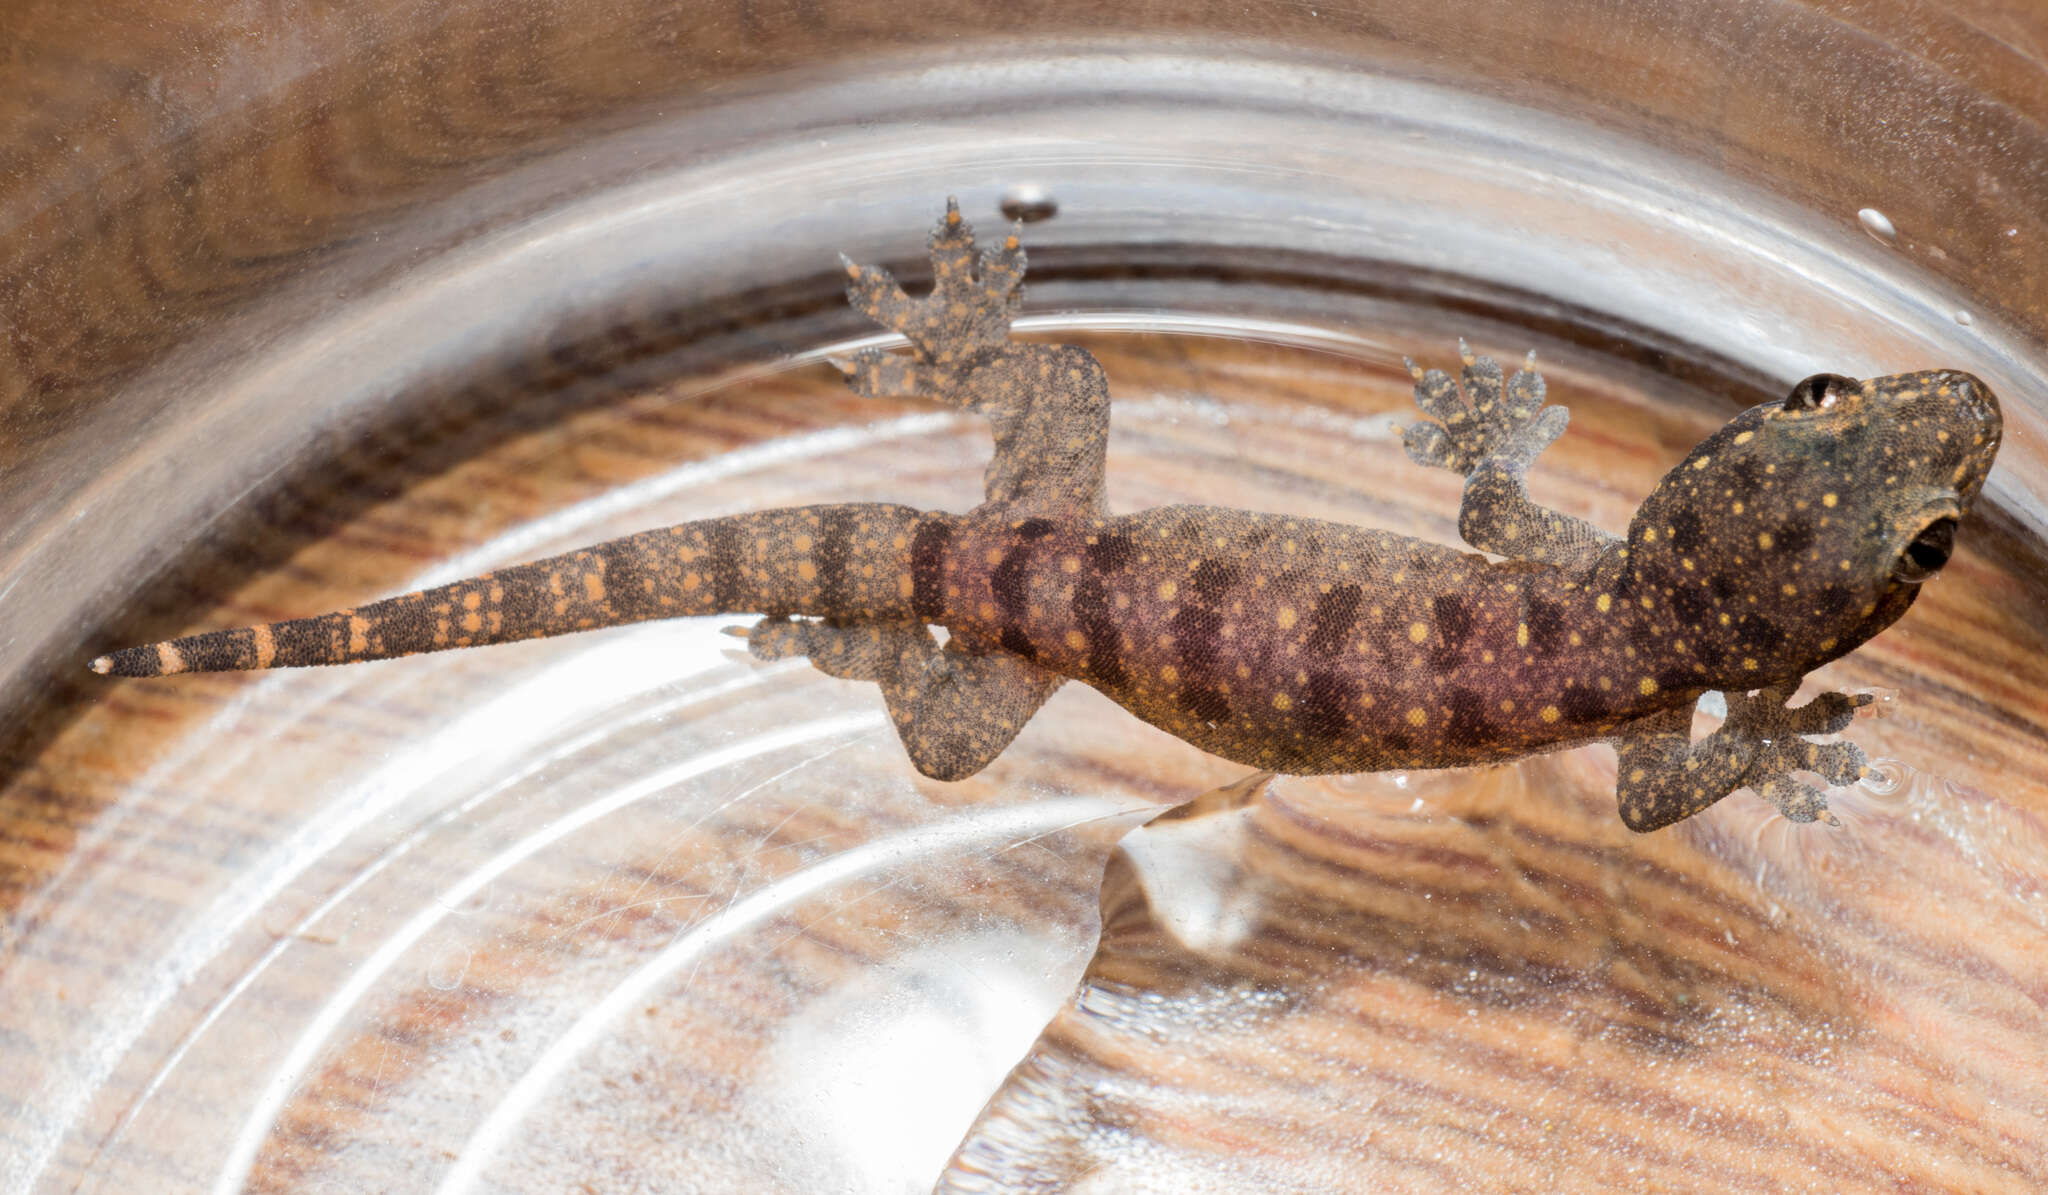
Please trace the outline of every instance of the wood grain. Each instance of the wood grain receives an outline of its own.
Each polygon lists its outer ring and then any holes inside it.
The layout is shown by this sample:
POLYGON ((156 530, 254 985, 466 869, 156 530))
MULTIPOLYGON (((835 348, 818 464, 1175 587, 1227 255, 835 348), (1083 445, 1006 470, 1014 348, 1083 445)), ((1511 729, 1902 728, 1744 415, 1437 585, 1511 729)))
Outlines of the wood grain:
MULTIPOLYGON (((1829 673, 1832 682, 1897 689, 1897 716, 1857 727, 1867 749, 1912 767, 1898 798, 1848 797, 1842 833, 1794 832, 1740 797, 1680 832, 1634 840, 1615 827, 1601 750, 1475 775, 1284 786, 1182 859, 1229 857, 1205 888, 1123 854, 1102 899, 1110 934, 1090 961, 1097 881, 1126 817, 869 876, 779 910, 763 931, 650 994, 491 1177, 527 1189, 817 1190, 854 1154, 807 1103, 888 1075, 940 1079, 913 1032, 853 1055, 882 1012, 979 990, 1005 976, 1001 1006, 1056 1021, 1005 1086, 936 1091, 915 1174, 979 1175, 1112 1190, 1490 1186, 2021 1190, 2048 1184, 2042 822, 2048 815, 2048 565, 2035 542, 1981 526, 1907 621, 1829 673), (1239 937, 1188 939, 1161 907, 1209 895, 1236 908, 1239 937)), ((599 649, 428 663, 273 687, 229 676, 91 689, 54 646, 48 671, 7 699, 0 792, 0 1190, 195 1190, 233 1132, 256 1123, 255 1189, 412 1188, 447 1166, 504 1091, 581 1013, 736 900, 858 846, 1044 800, 1161 805, 1233 777, 1072 689, 989 775, 956 789, 913 782, 887 734, 743 759, 649 811, 493 879, 353 1003, 335 1001, 416 916, 541 825, 763 728, 870 709, 873 694, 812 676, 764 683, 736 664, 577 709, 581 747, 535 723, 561 760, 528 776, 487 742, 462 744, 520 799, 490 803, 460 775, 408 777, 403 801, 295 856, 296 837, 342 817, 468 709, 599 649), (251 1112, 317 1011, 341 1015, 259 1123, 251 1112), (268 889, 247 885, 288 856, 297 869, 268 889)), ((656 3, 651 0, 121 6, 26 0, 0 20, 0 563, 93 477, 67 463, 135 426, 133 379, 416 214, 542 156, 673 111, 886 56, 957 64, 996 39, 1226 35, 1457 85, 1515 83, 1567 115, 1642 130, 1746 180, 1847 213, 1881 193, 1910 253, 1990 321, 2048 338, 2048 190, 2041 12, 2000 0, 1933 8, 1903 0, 1797 9, 1783 36, 1737 45, 1728 7, 1578 21, 1548 3, 1447 14, 1440 5, 1047 4, 656 3), (1595 84, 1639 74, 1660 86, 1617 106, 1595 84), (1861 53, 1940 44, 1940 59, 1861 53), (1901 109, 1915 86, 1953 103, 1901 109)), ((326 609, 408 586, 427 568, 681 467, 916 413, 846 398, 826 374, 612 380, 622 346, 598 338, 477 381, 469 399, 322 449, 251 497, 163 579, 123 578, 128 606, 80 606, 72 634, 190 629, 326 609)), ((1099 339, 1119 401, 1113 503, 1238 500, 1451 538, 1452 478, 1417 475, 1363 420, 1407 408, 1394 351, 1441 357, 1458 328, 1427 327, 1369 362, 1165 336, 1099 339)), ((1538 492, 1612 527, 1713 415, 1642 398, 1644 377, 1591 354, 1552 374, 1577 415, 1538 492)), ((954 426, 757 468, 688 491, 693 501, 907 499, 962 506, 975 492, 979 430, 954 426)), ((646 648, 696 660, 709 627, 646 648)), ((629 356, 664 353, 659 312, 629 356)), ((676 516, 651 499, 605 517, 676 516)))
MULTIPOLYGON (((1604 748, 1485 772, 1286 784, 1203 850, 1227 862, 1225 883, 1185 884, 1120 854, 1101 898, 1109 930, 1074 1002, 994 1099, 952 1172, 1067 1182, 1094 1167, 1113 1188, 1322 1189, 1361 1173, 1387 1189, 1463 1184, 1591 1189, 1659 1182, 2018 1189, 2038 1179, 2041 1012, 2048 725, 2023 694, 2048 682, 2039 578, 2011 546, 1975 528, 1957 561, 1905 623, 1829 672, 1833 683, 1897 686, 1900 715, 1857 728, 1865 747, 1925 773, 1897 800, 1844 797, 1845 830, 1793 829, 1745 795, 1677 832, 1637 839, 1618 828, 1604 748), (1207 899, 1234 908, 1239 937, 1187 943, 1164 927, 1154 905, 1207 899)), ((253 1160, 256 1189, 391 1183, 454 1155, 491 1105, 491 1067, 527 1067, 575 1016, 740 896, 803 877, 824 850, 1080 793, 1157 806, 1227 779, 1231 770, 1070 689, 988 775, 958 787, 915 782, 885 730, 835 753, 829 779, 798 758, 690 792, 672 812, 512 872, 414 950, 421 969, 370 988, 297 1078, 253 1160), (718 804, 763 782, 788 796, 718 804)), ((16 907, 5 997, 7 1069, 62 1090, 72 1037, 34 1028, 112 1017, 141 963, 191 931, 242 874, 414 741, 435 742, 480 699, 519 687, 535 659, 483 652, 344 670, 280 691, 227 675, 111 687, 5 790, 8 864, 48 878, 16 907)), ((635 1062, 581 1064, 563 1083, 606 1083, 605 1117, 560 1112, 495 1181, 538 1189, 609 1174, 608 1189, 656 1188, 685 1171, 705 1190, 799 1190, 848 1158, 799 1149, 753 1093, 787 1081, 792 1034, 829 1054, 905 997, 872 987, 928 950, 968 950, 967 929, 1075 944, 1045 974, 1079 976, 1104 859, 1128 823, 1109 821, 965 868, 911 863, 779 912, 765 935, 739 939, 607 1036, 635 1062)), ((165 1153, 246 1112, 246 1090, 417 910, 531 827, 708 750, 732 727, 797 724, 821 703, 857 714, 875 701, 864 689, 801 672, 760 698, 631 696, 611 706, 572 770, 462 817, 477 828, 453 839, 434 803, 466 791, 454 780, 407 781, 422 806, 338 844, 222 941, 104 1074, 45 1184, 203 1183, 165 1153), (392 844, 424 833, 436 859, 384 865, 392 844), (323 917, 321 903, 361 882, 379 896, 323 917), (215 1046, 222 1007, 247 1045, 215 1046)), ((516 434, 376 505, 191 621, 208 627, 330 607, 410 584, 424 564, 698 462, 918 413, 847 398, 823 370, 720 385, 701 378, 516 434)), ((1455 479, 1412 471, 1381 422, 1408 402, 1398 367, 1224 341, 1122 337, 1091 342, 1118 384, 1112 503, 1232 500, 1449 536, 1455 479)), ((1576 423, 1538 483, 1552 500, 1613 526, 1712 418, 1555 366, 1552 392, 1573 396, 1576 423)), ((963 422, 923 449, 851 447, 692 496, 712 504, 890 495, 937 506, 972 501, 985 433, 963 422)), ((796 1084, 818 1101, 837 1089, 828 1073, 796 1084)))

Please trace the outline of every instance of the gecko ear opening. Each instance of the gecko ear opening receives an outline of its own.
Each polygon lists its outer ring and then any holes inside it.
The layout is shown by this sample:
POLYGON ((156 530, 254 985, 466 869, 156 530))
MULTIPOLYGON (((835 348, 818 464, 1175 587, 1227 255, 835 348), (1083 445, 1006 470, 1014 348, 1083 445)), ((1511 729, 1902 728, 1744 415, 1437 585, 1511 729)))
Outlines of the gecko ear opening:
POLYGON ((1952 553, 1957 518, 1945 515, 1928 522, 1907 546, 1894 563, 1891 575, 1894 580, 1907 584, 1919 584, 1933 577, 1948 561, 1952 553))
POLYGON ((1805 378, 1794 386, 1782 404, 1782 409, 1788 412, 1823 410, 1831 407, 1841 398, 1861 392, 1861 383, 1855 379, 1833 373, 1821 373, 1805 378))

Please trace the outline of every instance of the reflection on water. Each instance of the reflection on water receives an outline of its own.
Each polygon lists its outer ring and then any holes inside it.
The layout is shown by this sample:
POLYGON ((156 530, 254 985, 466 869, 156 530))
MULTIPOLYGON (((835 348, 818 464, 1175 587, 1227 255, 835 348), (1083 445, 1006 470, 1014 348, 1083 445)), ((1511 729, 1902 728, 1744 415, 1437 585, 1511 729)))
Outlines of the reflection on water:
POLYGON ((1414 782, 1279 780, 1250 808, 1136 829, 1112 857, 1103 894, 1103 939, 1081 988, 995 1097, 940 1183, 939 1191, 1178 1192, 1815 1186, 1861 1186, 1880 1157, 1889 1181, 1970 1190, 2041 1179, 2048 1071, 2041 885, 2048 853, 2037 819, 1955 784, 1913 773, 1886 796, 1843 794, 1841 831, 1798 826, 1748 797, 1669 834, 1632 838, 1614 820, 1610 772, 1577 755, 1414 782), (1890 1148, 1900 1139, 1945 1143, 1932 1154, 1890 1148), (1930 902, 1960 935, 1910 912, 1930 902), (1677 1142, 1714 1141, 1710 1157, 1677 1142))
MULTIPOLYGON (((907 766, 871 689, 732 657, 714 619, 312 674, 133 684, 82 719, 51 757, 115 795, 8 933, 29 961, 114 934, 141 942, 52 1015, 41 961, 0 974, 0 1009, 41 1020, 31 1167, 78 1156, 78 1188, 813 1191, 994 1190, 1194 1190, 1845 1184, 1874 1173, 1928 1186, 2047 1185, 2041 826, 2041 579, 1972 533, 1907 622, 1829 671, 1829 684, 1898 689, 1901 716, 1855 729, 1894 788, 1837 798, 1842 831, 1790 827, 1744 796, 1670 832, 1635 839, 1614 819, 1611 757, 1598 749, 1494 771, 1281 782, 1239 809, 1153 825, 1111 857, 1132 823, 1239 774, 1144 727, 1078 685, 1061 692, 990 771, 960 786, 924 783, 907 766)), ((320 410, 401 407, 447 374, 542 390, 607 368, 607 336, 632 342, 694 286, 714 295, 829 276, 835 250, 906 259, 948 188, 985 208, 1023 177, 1059 180, 1028 331, 1091 339, 1116 394, 1109 487, 1115 509, 1200 500, 1368 524, 1451 542, 1456 478, 1412 468, 1387 428, 1410 410, 1402 353, 1438 363, 1461 334, 1510 359, 1534 344, 1575 422, 1533 479, 1539 498, 1611 528, 1756 377, 1955 363, 2019 394, 2013 347, 1855 251, 1887 251, 1703 186, 1696 170, 1469 94, 1237 58, 1122 58, 1117 105, 1007 103, 1012 93, 1091 78, 1082 61, 914 78, 917 98, 996 88, 999 102, 826 145, 809 134, 703 179, 676 163, 473 242, 223 368, 222 396, 166 459, 287 451, 320 410), (599 347, 560 366, 534 345, 574 315, 599 347), (1186 79, 1235 96, 1227 112, 1199 108, 1186 79)), ((658 376, 643 392, 476 438, 477 455, 374 496, 331 535, 194 618, 216 626, 329 608, 641 528, 752 507, 871 500, 962 510, 978 496, 988 433, 971 419, 849 399, 817 355, 837 349, 812 307, 758 332, 790 366, 658 376)))

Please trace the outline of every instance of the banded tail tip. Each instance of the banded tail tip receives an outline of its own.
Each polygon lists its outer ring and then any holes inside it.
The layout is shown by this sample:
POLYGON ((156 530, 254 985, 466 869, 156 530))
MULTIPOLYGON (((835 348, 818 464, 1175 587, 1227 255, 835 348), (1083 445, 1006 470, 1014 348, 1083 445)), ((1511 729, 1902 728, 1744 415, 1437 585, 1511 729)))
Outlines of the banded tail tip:
POLYGON ((89 670, 97 674, 127 677, 154 677, 187 670, 183 659, 176 649, 167 644, 153 644, 127 648, 94 659, 88 663, 89 670))

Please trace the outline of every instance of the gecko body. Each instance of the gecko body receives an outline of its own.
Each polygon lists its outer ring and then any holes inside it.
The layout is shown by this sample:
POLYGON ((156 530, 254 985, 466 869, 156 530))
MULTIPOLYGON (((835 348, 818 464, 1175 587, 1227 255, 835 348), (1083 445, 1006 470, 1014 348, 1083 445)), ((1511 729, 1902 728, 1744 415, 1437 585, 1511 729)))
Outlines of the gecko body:
POLYGON ((1618 749, 1621 816, 1638 831, 1671 824, 1746 786, 1800 822, 1827 816, 1824 794, 1799 774, 1847 784, 1863 771, 1853 744, 1812 740, 1843 729, 1866 698, 1829 692, 1798 708, 1786 704, 1802 677, 1893 623, 1949 555, 1956 526, 1976 498, 1999 444, 2000 412, 1989 389, 1965 372, 1931 371, 1861 381, 1821 374, 1738 416, 1666 475, 1620 537, 1532 502, 1523 475, 1568 419, 1529 364, 1512 375, 1461 346, 1461 377, 1410 367, 1423 420, 1402 433, 1410 457, 1466 475, 1459 528, 1472 553, 1373 529, 1217 507, 1179 506, 1111 516, 1101 496, 1110 398, 1100 365, 1083 349, 1010 340, 1026 261, 1017 237, 981 251, 952 203, 931 236, 934 293, 913 300, 881 270, 845 263, 853 306, 910 339, 909 355, 870 350, 839 363, 857 393, 932 397, 988 416, 996 441, 983 504, 963 515, 868 503, 785 509, 684 523, 342 612, 128 648, 93 661, 94 670, 128 676, 341 663, 578 631, 654 618, 725 613, 766 615, 743 634, 762 660, 804 656, 830 675, 877 683, 913 764, 935 779, 962 779, 986 766, 1065 679, 1087 682, 1141 718, 1212 753, 1268 771, 1305 774, 1485 764, 1604 738, 1618 749), (1708 690, 1729 694, 1725 724, 1696 743, 1689 733, 1694 703, 1708 690))

